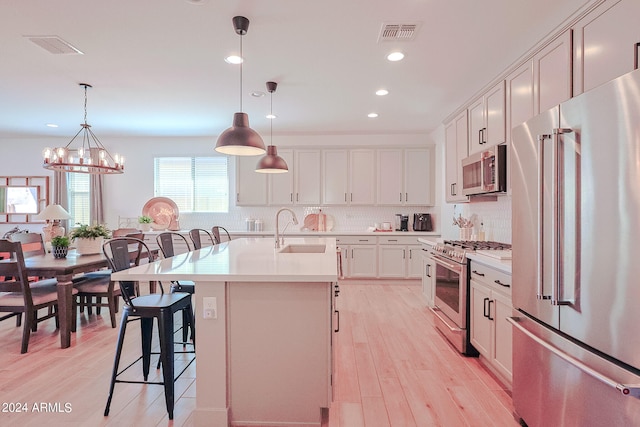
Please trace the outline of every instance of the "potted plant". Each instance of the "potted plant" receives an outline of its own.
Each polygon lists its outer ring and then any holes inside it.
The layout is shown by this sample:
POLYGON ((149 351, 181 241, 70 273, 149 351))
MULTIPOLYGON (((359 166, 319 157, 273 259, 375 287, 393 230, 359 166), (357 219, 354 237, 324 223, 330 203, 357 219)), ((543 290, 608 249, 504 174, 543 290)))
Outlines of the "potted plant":
POLYGON ((70 239, 66 236, 56 236, 51 239, 52 251, 55 258, 66 258, 68 250, 70 243, 70 239))
POLYGON ((153 219, 149 216, 143 215, 137 218, 140 225, 142 231, 148 231, 150 230, 150 226, 153 221, 153 219))
POLYGON ((79 255, 97 254, 101 252, 104 239, 110 237, 110 231, 104 224, 96 224, 91 226, 84 224, 78 224, 78 227, 74 228, 70 233, 70 237, 76 242, 76 250, 79 255))

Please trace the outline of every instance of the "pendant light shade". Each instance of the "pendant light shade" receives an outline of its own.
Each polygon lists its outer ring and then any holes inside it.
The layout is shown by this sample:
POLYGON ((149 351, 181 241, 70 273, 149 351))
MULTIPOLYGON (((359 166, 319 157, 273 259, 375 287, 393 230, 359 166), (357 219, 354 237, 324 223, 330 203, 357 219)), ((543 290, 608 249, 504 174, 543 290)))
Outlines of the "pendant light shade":
POLYGON ((249 20, 245 17, 241 16, 237 16, 232 19, 235 32, 240 36, 240 55, 243 60, 240 64, 240 111, 234 114, 232 126, 221 133, 218 138, 215 149, 215 151, 228 155, 251 156, 259 155, 265 153, 266 149, 263 141, 259 134, 249 127, 249 122, 248 115, 242 112, 242 64, 244 61, 242 54, 242 36, 248 32, 249 20))
POLYGON ((277 154, 277 149, 275 145, 273 145, 273 120, 275 116, 273 114, 273 94, 277 87, 277 82, 267 82, 266 84, 268 92, 271 94, 271 104, 269 117, 271 121, 270 132, 270 144, 267 148, 267 152, 265 156, 261 158, 256 167, 255 171, 261 173, 284 173, 288 172, 288 166, 285 160, 277 154))
POLYGON ((269 145, 267 148, 267 154, 261 158, 256 167, 256 172, 265 173, 284 173, 288 172, 288 166, 285 160, 277 154, 277 147, 273 145, 269 145))
POLYGON ((265 153, 265 146, 263 141, 259 134, 249 127, 249 119, 246 113, 239 112, 234 114, 233 122, 232 126, 224 131, 218 138, 215 150, 218 152, 229 155, 253 156, 265 153))

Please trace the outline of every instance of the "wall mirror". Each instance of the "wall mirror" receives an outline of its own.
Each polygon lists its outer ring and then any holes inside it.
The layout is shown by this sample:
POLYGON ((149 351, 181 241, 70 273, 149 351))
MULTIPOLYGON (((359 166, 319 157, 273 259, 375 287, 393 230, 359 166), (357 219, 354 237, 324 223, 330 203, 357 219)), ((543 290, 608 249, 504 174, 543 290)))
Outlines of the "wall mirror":
POLYGON ((0 222, 13 223, 26 223, 32 221, 32 216, 37 214, 49 204, 49 176, 0 176, 0 222))

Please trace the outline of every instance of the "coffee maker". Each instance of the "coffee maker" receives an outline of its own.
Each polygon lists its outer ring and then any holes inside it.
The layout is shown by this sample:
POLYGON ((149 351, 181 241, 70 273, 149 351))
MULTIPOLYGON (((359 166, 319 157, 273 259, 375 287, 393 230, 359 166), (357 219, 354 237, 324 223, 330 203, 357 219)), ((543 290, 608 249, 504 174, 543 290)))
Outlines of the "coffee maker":
POLYGON ((408 231, 408 221, 409 219, 408 215, 398 214, 396 214, 396 225, 395 230, 398 231, 408 231))

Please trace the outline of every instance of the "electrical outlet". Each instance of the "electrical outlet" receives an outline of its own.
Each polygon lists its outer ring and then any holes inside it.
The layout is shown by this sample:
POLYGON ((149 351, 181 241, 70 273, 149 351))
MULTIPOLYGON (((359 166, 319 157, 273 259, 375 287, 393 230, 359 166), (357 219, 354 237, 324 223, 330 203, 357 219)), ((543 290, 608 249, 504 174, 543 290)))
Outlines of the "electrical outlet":
POLYGON ((217 301, 216 297, 203 297, 203 319, 217 319, 217 301))

